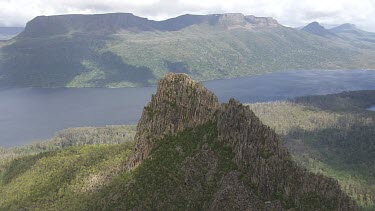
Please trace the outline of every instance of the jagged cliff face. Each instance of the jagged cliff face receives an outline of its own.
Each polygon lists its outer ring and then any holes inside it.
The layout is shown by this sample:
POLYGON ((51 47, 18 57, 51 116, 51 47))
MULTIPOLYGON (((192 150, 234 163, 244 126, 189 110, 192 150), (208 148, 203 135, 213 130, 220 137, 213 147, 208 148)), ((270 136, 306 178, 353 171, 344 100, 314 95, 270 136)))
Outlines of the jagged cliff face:
POLYGON ((201 83, 193 81, 187 74, 174 74, 172 73, 165 76, 159 83, 157 93, 153 95, 151 100, 145 108, 138 124, 136 138, 137 142, 136 151, 136 155, 131 165, 135 165, 145 158, 148 155, 154 141, 162 138, 168 134, 175 134, 189 128, 206 123, 215 119, 215 113, 219 107, 218 98, 211 92, 204 87, 201 83))
MULTIPOLYGON (((157 141, 168 135, 176 135, 185 130, 209 123, 216 125, 217 136, 216 141, 221 145, 230 148, 233 154, 232 161, 237 168, 227 173, 212 173, 220 178, 211 202, 205 202, 211 210, 236 208, 243 210, 286 210, 292 208, 300 210, 357 210, 356 204, 343 193, 335 180, 307 172, 295 164, 286 148, 282 144, 275 132, 261 122, 249 108, 232 99, 227 103, 219 105, 217 98, 214 94, 206 89, 199 83, 193 81, 185 74, 170 74, 161 80, 156 94, 145 108, 137 128, 136 143, 136 150, 129 166, 130 169, 149 157, 150 152, 157 141)), ((211 168, 216 169, 219 157, 214 152, 206 146, 197 158, 188 158, 189 162, 199 162, 206 155, 203 163, 211 168)), ((185 181, 185 183, 194 183, 194 181, 185 181)), ((185 174, 191 174, 191 170, 185 174)))
POLYGON ((229 13, 227 14, 217 15, 217 23, 223 26, 227 29, 234 29, 238 28, 247 29, 251 29, 249 30, 260 28, 269 28, 276 27, 280 26, 277 21, 271 18, 267 17, 256 17, 251 15, 247 16, 242 15, 244 14, 236 13, 229 13))

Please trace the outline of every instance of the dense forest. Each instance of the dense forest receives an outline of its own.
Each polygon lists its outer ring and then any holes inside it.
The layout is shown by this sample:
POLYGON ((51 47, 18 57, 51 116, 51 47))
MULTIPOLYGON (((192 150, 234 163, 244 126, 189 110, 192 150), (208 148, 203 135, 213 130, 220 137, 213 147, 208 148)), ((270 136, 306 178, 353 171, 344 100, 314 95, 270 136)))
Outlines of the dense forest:
POLYGON ((128 125, 130 126, 117 126, 95 127, 86 127, 66 129, 59 132, 52 138, 49 140, 32 143, 33 144, 18 147, 6 148, 0 148, 0 176, 4 173, 4 169, 8 166, 10 162, 18 158, 22 157, 35 155, 40 153, 52 151, 66 148, 74 146, 78 147, 88 145, 109 145, 127 143, 133 142, 133 140, 135 133, 135 126, 128 125))
POLYGON ((307 96, 284 102, 258 103, 249 105, 259 118, 283 137, 285 143, 296 161, 300 164, 313 172, 322 174, 337 179, 342 187, 351 197, 355 199, 364 210, 375 210, 375 112, 366 109, 375 104, 375 91, 355 91, 321 96, 307 96))

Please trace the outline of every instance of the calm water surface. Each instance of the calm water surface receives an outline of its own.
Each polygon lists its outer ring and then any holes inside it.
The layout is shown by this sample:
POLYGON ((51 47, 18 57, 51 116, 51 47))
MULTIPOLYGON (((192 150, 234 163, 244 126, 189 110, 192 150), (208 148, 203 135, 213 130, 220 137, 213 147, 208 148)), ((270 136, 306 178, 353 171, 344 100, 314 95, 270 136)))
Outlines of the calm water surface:
POLYGON ((368 110, 375 111, 375 105, 373 107, 372 105, 369 109, 368 107, 368 110))
MULTIPOLYGON (((7 89, 0 89, 0 145, 5 147, 26 144, 36 140, 41 140, 49 138, 56 132, 65 128, 85 126, 100 126, 122 124, 136 124, 141 114, 144 105, 149 101, 151 96, 155 91, 157 87, 148 87, 144 88, 130 88, 108 89, 99 88, 69 89, 64 88, 56 89, 17 88, 7 89)), ((352 90, 375 89, 375 71, 365 70, 354 70, 352 71, 295 71, 232 79, 211 81, 205 82, 205 86, 217 94, 221 102, 226 102, 232 97, 243 102, 256 102, 281 100, 303 95, 335 93, 352 90)))

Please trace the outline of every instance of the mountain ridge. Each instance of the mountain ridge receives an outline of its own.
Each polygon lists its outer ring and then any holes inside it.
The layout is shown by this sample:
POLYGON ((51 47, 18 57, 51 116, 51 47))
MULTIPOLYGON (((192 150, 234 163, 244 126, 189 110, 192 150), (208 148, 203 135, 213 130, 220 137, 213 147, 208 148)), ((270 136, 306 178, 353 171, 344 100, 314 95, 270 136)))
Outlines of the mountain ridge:
POLYGON ((249 25, 249 28, 259 26, 263 27, 270 26, 275 26, 279 25, 275 19, 263 17, 248 16, 238 13, 213 14, 209 15, 195 15, 187 14, 164 20, 158 21, 148 19, 137 16, 131 13, 109 13, 107 14, 76 14, 66 15, 44 16, 38 16, 27 23, 24 31, 18 37, 33 37, 55 35, 69 33, 69 29, 64 29, 71 27, 78 32, 95 33, 100 28, 100 32, 96 35, 103 35, 115 33, 121 30, 128 30, 132 32, 148 31, 152 31, 156 30, 161 31, 176 31, 197 24, 226 25, 229 27, 232 25, 240 25, 244 26, 249 25), (55 28, 49 29, 54 26, 57 28, 55 28), (38 33, 42 30, 42 34, 38 33))
POLYGON ((205 15, 185 15, 161 21, 155 21, 135 16, 129 13, 116 13, 112 14, 45 16, 36 18, 28 23, 25 30, 13 39, 0 44, 0 86, 13 87, 128 87, 156 85, 159 79, 169 72, 187 73, 197 80, 206 80, 230 78, 281 71, 304 69, 375 69, 374 60, 368 59, 375 56, 375 50, 371 36, 343 39, 317 36, 303 31, 283 26, 271 18, 250 16, 236 13, 205 15))
MULTIPOLYGON (((175 136, 178 132, 210 123, 217 126, 217 138, 218 142, 232 149, 234 156, 232 160, 239 169, 246 169, 245 177, 255 190, 244 188, 262 198, 270 201, 271 210, 282 209, 289 206, 304 210, 309 209, 356 210, 356 206, 346 194, 341 191, 337 181, 310 173, 295 164, 286 148, 282 144, 277 134, 267 126, 263 124, 255 114, 247 107, 232 98, 228 103, 224 103, 219 106, 217 98, 208 90, 185 74, 171 73, 161 80, 158 87, 157 94, 153 96, 151 101, 145 108, 137 128, 135 154, 130 160, 130 169, 136 167, 145 160, 154 158, 150 154, 160 138, 167 134, 175 136), (322 205, 305 201, 311 197, 319 201, 322 205), (283 196, 275 199, 275 193, 283 196), (179 91, 177 96, 173 91, 179 91)), ((229 193, 220 193, 220 200, 224 207, 229 198, 229 193)), ((242 205, 248 209, 252 209, 252 206, 242 205)), ((228 174, 236 174, 234 171, 228 174)), ((240 193, 234 197, 240 197, 240 193)))
POLYGON ((331 32, 323 26, 318 23, 318 22, 315 21, 311 23, 302 28, 301 30, 306 32, 320 36, 327 37, 332 36, 336 36, 335 34, 331 32))
POLYGON ((358 30, 358 29, 355 24, 345 23, 343 24, 342 24, 338 26, 334 27, 330 29, 329 30, 333 32, 341 32, 343 30, 358 30))
POLYGON ((315 21, 302 28, 301 30, 305 31, 312 34, 324 37, 329 38, 336 41, 343 42, 349 42, 353 45, 360 48, 367 49, 374 49, 375 47, 372 43, 375 43, 375 33, 366 31, 359 29, 353 24, 347 23, 328 29, 325 28, 317 22, 315 21))

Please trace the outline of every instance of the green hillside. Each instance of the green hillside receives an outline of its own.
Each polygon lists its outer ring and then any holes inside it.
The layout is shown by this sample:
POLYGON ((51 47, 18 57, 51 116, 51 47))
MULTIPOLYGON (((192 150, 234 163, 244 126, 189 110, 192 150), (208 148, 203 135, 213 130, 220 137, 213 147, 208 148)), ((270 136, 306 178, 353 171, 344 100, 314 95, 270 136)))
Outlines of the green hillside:
POLYGON ((375 164, 375 112, 366 110, 370 106, 375 105, 375 91, 356 91, 330 95, 301 97, 289 102, 264 103, 250 104, 250 108, 257 114, 264 123, 275 129, 276 132, 284 137, 284 141, 296 161, 301 165, 316 173, 320 173, 337 179, 341 185, 342 189, 351 195, 364 210, 375 210, 375 164))
MULTIPOLYGON (((204 201, 210 200, 215 189, 219 175, 235 168, 230 159, 234 156, 226 149, 214 142, 215 131, 213 126, 207 125, 188 132, 183 133, 176 137, 170 137, 160 142, 160 146, 152 153, 153 159, 145 161, 136 171, 126 172, 123 168, 132 149, 131 142, 118 145, 103 145, 72 147, 62 150, 42 153, 32 157, 28 156, 14 160, 2 176, 2 185, 0 194, 5 197, 0 200, 0 207, 4 209, 15 209, 30 208, 38 210, 53 209, 75 210, 132 209, 136 207, 148 210, 152 208, 162 209, 167 207, 176 209, 187 208, 193 209, 204 208, 204 201), (204 146, 215 149, 214 154, 221 157, 218 161, 218 168, 208 165, 210 160, 198 159, 191 163, 183 163, 186 157, 193 156, 197 153, 206 153, 200 149, 204 146), (179 181, 187 179, 195 181, 189 187, 179 181), (183 190, 189 189, 188 198, 183 190), (207 172, 211 174, 210 178, 206 177, 207 172), (126 200, 119 200, 119 198, 126 198, 126 200), (205 134, 208 138, 202 139, 205 134), (190 168, 185 170, 180 168, 190 168), (180 152, 175 149, 179 148, 180 152)), ((209 154, 200 154, 204 156, 214 156, 209 154)))
POLYGON ((282 26, 273 19, 235 14, 205 15, 185 15, 163 21, 152 21, 129 14, 116 13, 99 15, 71 15, 38 17, 30 21, 23 32, 15 38, 5 43, 0 44, 0 86, 43 87, 121 87, 153 85, 168 72, 181 72, 190 74, 194 79, 201 80, 227 78, 296 69, 375 69, 375 50, 366 46, 357 45, 349 40, 336 40, 313 35, 303 31, 282 26))
MULTIPOLYGON (((73 210, 80 210, 84 208, 80 200, 92 200, 88 198, 81 197, 82 193, 94 191, 104 185, 108 178, 116 175, 124 169, 124 164, 134 148, 134 142, 135 126, 108 126, 101 128, 91 128, 93 127, 68 129, 57 133, 51 140, 41 142, 37 142, 26 146, 10 148, 0 148, 0 195, 2 196, 0 200, 0 210, 17 210, 25 208, 35 210, 58 209, 62 209, 68 206, 73 210)), ((85 197, 89 197, 88 193, 85 197)))
POLYGON ((108 126, 106 127, 89 127, 73 128, 64 130, 59 132, 52 138, 50 140, 37 142, 27 145, 18 147, 6 148, 0 148, 0 172, 3 172, 4 168, 12 161, 20 157, 27 156, 35 155, 39 153, 48 152, 56 150, 59 150, 74 146, 78 147, 87 145, 120 144, 129 142, 133 141, 135 133, 135 126, 108 126))
POLYGON ((164 33, 152 32, 137 34, 113 35, 114 39, 107 44, 108 49, 121 57, 125 61, 131 65, 148 67, 159 78, 169 71, 183 72, 193 76, 194 78, 203 80, 243 76, 283 70, 300 69, 330 69, 339 68, 348 69, 370 64, 360 64, 359 60, 362 56, 360 52, 348 46, 332 44, 329 40, 325 40, 296 30, 280 26, 280 27, 251 30, 240 29, 227 31, 218 27, 202 26, 194 26, 175 32, 164 33))

